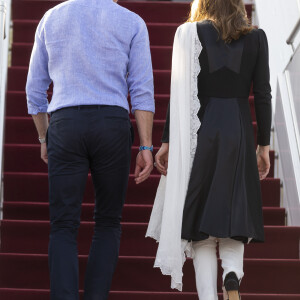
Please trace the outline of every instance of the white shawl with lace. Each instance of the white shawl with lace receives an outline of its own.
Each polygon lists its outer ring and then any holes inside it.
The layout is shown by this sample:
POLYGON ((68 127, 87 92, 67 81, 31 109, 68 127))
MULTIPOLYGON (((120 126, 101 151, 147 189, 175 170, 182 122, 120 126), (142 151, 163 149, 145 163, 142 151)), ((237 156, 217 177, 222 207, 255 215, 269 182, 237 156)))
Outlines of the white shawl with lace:
POLYGON ((198 98, 197 77, 200 71, 199 57, 202 47, 197 34, 197 22, 186 23, 178 27, 174 38, 172 64, 170 106, 170 128, 169 147, 168 172, 167 176, 161 176, 146 236, 154 238, 159 243, 155 261, 154 267, 159 267, 164 275, 171 275, 171 287, 182 291, 182 268, 187 256, 193 257, 191 243, 181 239, 182 218, 185 199, 192 165, 197 144, 197 132, 200 127, 200 122, 197 115, 200 108, 200 103, 198 98))

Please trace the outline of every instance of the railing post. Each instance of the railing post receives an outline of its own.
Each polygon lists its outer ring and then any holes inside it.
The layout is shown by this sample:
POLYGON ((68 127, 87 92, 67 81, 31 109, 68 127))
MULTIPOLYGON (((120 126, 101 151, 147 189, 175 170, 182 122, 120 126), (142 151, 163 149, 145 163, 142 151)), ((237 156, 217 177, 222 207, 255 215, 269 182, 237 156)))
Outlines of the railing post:
POLYGON ((295 25, 290 35, 286 41, 287 44, 292 46, 293 51, 294 53, 295 49, 293 42, 294 44, 294 40, 296 36, 300 29, 300 17, 299 19, 295 25))
POLYGON ((4 91, 6 88, 6 80, 3 78, 6 77, 6 70, 4 72, 4 68, 6 69, 7 61, 7 57, 4 57, 8 54, 5 50, 6 43, 3 42, 6 37, 6 0, 0 0, 0 219, 2 219, 2 212, 3 190, 3 152, 4 130, 4 116, 5 102, 4 104, 5 99, 4 95, 5 95, 4 91))
MULTIPOLYGON (((6 16, 6 3, 4 0, 0 0, 0 70, 2 70, 3 52, 4 40, 6 36, 5 22, 6 16)), ((2 87, 1 85, 2 73, 3 72, 0 72, 0 91, 2 87)))

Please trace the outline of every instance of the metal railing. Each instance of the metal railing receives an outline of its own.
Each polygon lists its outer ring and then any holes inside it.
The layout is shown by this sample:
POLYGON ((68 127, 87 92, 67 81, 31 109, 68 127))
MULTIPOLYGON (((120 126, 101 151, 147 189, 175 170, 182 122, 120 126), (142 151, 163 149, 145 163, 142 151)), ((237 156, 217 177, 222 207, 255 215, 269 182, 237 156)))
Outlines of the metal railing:
POLYGON ((300 45, 295 48, 294 43, 296 37, 300 29, 300 17, 294 27, 291 33, 286 41, 287 44, 292 46, 293 52, 291 56, 290 60, 286 67, 284 71, 284 76, 286 81, 287 93, 291 110, 291 114, 294 128, 295 136, 297 144, 297 148, 299 157, 300 157, 300 111, 299 102, 300 104, 299 98, 298 100, 299 95, 295 93, 295 83, 292 77, 299 76, 295 71, 299 68, 300 71, 299 61, 300 45), (296 59, 293 61, 294 57, 296 59))
POLYGON ((300 17, 299 19, 295 25, 290 35, 286 41, 287 44, 292 46, 293 51, 295 51, 295 49, 293 44, 296 36, 300 29, 300 17))
POLYGON ((286 42, 292 46, 293 52, 290 57, 289 61, 282 73, 278 75, 278 82, 275 113, 275 119, 278 150, 281 163, 281 170, 280 172, 284 187, 283 206, 286 208, 288 216, 288 225, 296 226, 300 226, 300 92, 298 87, 300 78, 300 45, 295 47, 294 43, 300 30, 300 18, 296 23, 286 42))
POLYGON ((4 136, 5 114, 5 102, 7 79, 8 59, 10 27, 10 18, 11 4, 11 0, 0 0, 0 220, 2 217, 3 189, 3 158, 4 136))

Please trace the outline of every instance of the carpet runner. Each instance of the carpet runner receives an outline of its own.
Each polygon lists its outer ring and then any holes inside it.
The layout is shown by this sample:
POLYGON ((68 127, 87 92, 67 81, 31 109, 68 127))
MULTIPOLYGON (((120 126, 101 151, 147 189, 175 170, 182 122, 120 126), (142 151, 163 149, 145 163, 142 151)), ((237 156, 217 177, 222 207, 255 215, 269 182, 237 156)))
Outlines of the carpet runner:
MULTIPOLYGON (((49 299, 49 283, 47 259, 47 249, 49 229, 48 204, 47 167, 40 159, 37 135, 31 117, 27 115, 26 100, 24 91, 28 66, 35 30, 39 20, 47 10, 61 2, 54 0, 12 0, 13 32, 12 65, 9 69, 6 114, 4 182, 4 204, 3 211, 4 217, 1 224, 0 273, 0 300, 38 300, 49 299)), ((152 268, 157 245, 152 239, 144 239, 159 178, 158 172, 154 171, 150 178, 143 184, 136 186, 131 174, 123 218, 123 232, 120 253, 120 258, 114 278, 109 300, 197 300, 192 263, 189 259, 184 268, 184 291, 180 293, 170 289, 170 277, 162 276, 159 270, 152 268)), ((271 151, 271 172, 262 184, 263 210, 267 243, 247 245, 245 251, 245 275, 241 287, 243 300, 300 299, 300 269, 299 250, 300 228, 285 226, 285 209, 280 207, 280 180, 274 177, 274 151, 271 151)), ((171 58, 173 38, 177 26, 186 20, 190 4, 171 2, 120 2, 120 4, 139 14, 147 23, 150 39, 155 82, 156 111, 154 124, 153 141, 156 152, 159 146, 169 97, 171 58)), ((80 294, 82 295, 83 277, 93 229, 93 187, 89 176, 82 208, 82 222, 79 232, 80 294)), ((252 115, 254 132, 256 134, 256 122, 252 94, 249 98, 252 115)), ((135 159, 138 149, 138 137, 133 148, 131 173, 133 173, 135 159)), ((219 275, 219 291, 221 300, 221 279, 219 275)), ((247 4, 247 12, 251 16, 251 6, 247 4)), ((49 95, 51 100, 51 89, 49 95)))

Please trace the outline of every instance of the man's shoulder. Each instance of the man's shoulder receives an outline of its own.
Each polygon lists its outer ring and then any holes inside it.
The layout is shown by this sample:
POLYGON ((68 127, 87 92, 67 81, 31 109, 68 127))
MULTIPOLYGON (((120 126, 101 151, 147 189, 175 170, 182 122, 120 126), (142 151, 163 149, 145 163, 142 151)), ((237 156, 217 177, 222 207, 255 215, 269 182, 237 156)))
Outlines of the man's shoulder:
MULTIPOLYGON (((146 26, 144 21, 139 15, 132 11, 116 3, 112 2, 108 9, 111 9, 111 15, 113 20, 114 16, 119 20, 117 21, 128 24, 130 27, 132 26, 137 28, 146 26)), ((57 5, 47 11, 44 15, 41 23, 46 23, 51 19, 59 17, 62 14, 64 14, 64 11, 69 12, 73 9, 78 12, 78 6, 82 5, 81 1, 75 0, 68 0, 57 5)))
POLYGON ((119 11, 125 18, 128 18, 128 22, 129 21, 134 24, 138 25, 142 25, 146 23, 145 22, 139 15, 132 11, 116 3, 115 6, 119 11))
POLYGON ((55 6, 51 8, 47 11, 46 12, 41 20, 41 23, 46 23, 51 16, 56 14, 58 12, 65 9, 69 9, 69 6, 72 6, 75 1, 73 0, 68 0, 56 5, 55 6))
POLYGON ((72 0, 68 0, 56 5, 50 9, 44 14, 46 15, 50 15, 55 12, 68 7, 73 5, 74 1, 72 0))

